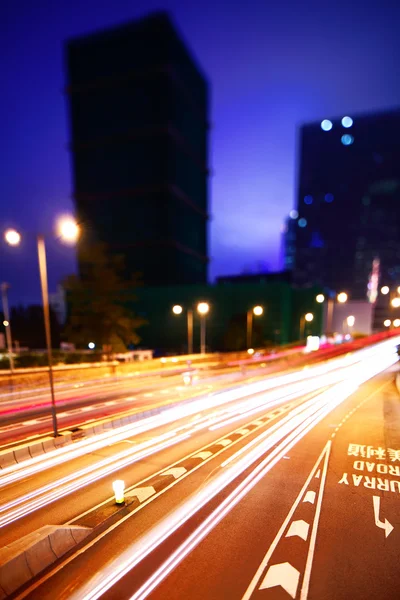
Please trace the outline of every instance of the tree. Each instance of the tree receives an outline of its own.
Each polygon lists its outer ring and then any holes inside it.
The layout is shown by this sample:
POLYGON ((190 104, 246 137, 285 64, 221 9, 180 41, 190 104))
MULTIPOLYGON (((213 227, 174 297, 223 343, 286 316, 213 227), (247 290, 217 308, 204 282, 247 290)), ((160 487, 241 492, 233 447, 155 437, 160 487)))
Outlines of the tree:
POLYGON ((136 318, 130 306, 135 299, 134 289, 138 284, 137 276, 129 279, 124 278, 124 260, 122 255, 109 255, 101 243, 90 247, 81 249, 80 254, 81 278, 74 275, 68 277, 63 283, 67 292, 68 318, 65 333, 66 340, 84 348, 91 341, 103 348, 110 347, 114 352, 125 351, 128 344, 138 344, 140 339, 136 332, 137 328, 146 323, 144 319, 136 318))
MULTIPOLYGON (((11 310, 11 325, 14 345, 18 340, 19 346, 23 347, 27 346, 31 349, 44 349, 46 346, 43 310, 42 306, 38 305, 30 305, 26 307, 22 306, 13 307, 11 310)), ((60 343, 60 326, 54 312, 50 306, 50 318, 52 345, 55 349, 60 343)))

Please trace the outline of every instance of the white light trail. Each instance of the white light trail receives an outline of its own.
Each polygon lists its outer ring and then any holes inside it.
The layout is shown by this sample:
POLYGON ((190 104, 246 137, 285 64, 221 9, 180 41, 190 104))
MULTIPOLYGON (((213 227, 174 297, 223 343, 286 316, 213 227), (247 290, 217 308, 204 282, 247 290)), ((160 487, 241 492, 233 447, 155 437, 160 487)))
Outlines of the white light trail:
POLYGON ((362 364, 355 365, 352 380, 343 382, 320 394, 317 401, 300 415, 294 417, 260 444, 245 455, 219 472, 217 476, 155 527, 132 545, 116 559, 71 596, 71 600, 94 600, 100 597, 174 532, 259 458, 269 449, 278 444, 264 460, 254 468, 251 472, 236 488, 178 548, 132 597, 131 600, 144 600, 160 583, 244 497, 293 446, 297 443, 328 414, 357 390, 360 385, 397 362, 392 340, 392 346, 381 347, 379 353, 365 353, 362 364))

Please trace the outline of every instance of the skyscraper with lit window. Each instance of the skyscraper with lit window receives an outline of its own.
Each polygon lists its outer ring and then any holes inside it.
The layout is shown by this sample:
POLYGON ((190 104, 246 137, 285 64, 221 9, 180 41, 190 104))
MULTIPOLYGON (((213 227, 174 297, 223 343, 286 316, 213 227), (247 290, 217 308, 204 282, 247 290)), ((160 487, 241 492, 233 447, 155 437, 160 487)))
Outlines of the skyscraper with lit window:
POLYGON ((379 261, 380 285, 396 286, 400 284, 400 109, 376 114, 360 115, 345 115, 302 126, 300 132, 300 153, 297 206, 294 279, 298 285, 321 284, 334 289, 348 291, 352 299, 367 299, 372 267, 379 261))
POLYGON ((127 275, 140 271, 145 285, 202 284, 207 281, 208 163, 208 83, 166 13, 158 12, 115 28, 70 40, 66 46, 67 91, 71 126, 71 154, 74 194, 77 215, 83 223, 81 245, 87 246, 95 242, 104 244, 108 252, 124 255, 127 275))

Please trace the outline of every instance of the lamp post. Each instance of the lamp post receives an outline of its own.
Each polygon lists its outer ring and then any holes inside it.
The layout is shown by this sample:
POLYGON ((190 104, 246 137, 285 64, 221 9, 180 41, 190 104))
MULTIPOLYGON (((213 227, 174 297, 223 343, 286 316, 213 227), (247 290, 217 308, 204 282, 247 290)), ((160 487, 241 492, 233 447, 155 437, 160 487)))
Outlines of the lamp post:
POLYGON ((300 321, 300 339, 303 339, 305 335, 305 325, 307 321, 309 323, 312 322, 314 317, 313 313, 305 313, 307 314, 301 316, 300 321))
POLYGON ((200 302, 197 306, 197 310, 200 316, 200 350, 201 354, 205 354, 206 350, 206 316, 209 311, 209 304, 205 302, 200 302))
POLYGON ((12 344, 11 323, 10 319, 8 302, 7 291, 10 286, 6 283, 1 283, 2 303, 4 319, 3 323, 5 328, 7 346, 9 358, 10 371, 12 375, 14 368, 14 363, 12 353, 12 344))
MULTIPOLYGON (((188 355, 193 354, 193 310, 188 308, 187 313, 187 351, 188 355)), ((182 314, 183 310, 182 306, 178 305, 174 305, 172 309, 173 313, 176 315, 182 314)))
MULTIPOLYGON (((352 335, 352 329, 355 323, 355 318, 353 315, 349 315, 345 320, 344 322, 346 322, 349 334, 352 335)), ((344 326, 343 329, 344 330, 344 326)), ((344 331, 342 332, 344 333, 344 331)))
MULTIPOLYGON (((335 299, 328 294, 326 312, 326 333, 331 333, 333 325, 333 316, 335 303, 335 299)), ((336 297, 336 301, 341 304, 346 303, 348 299, 348 296, 346 292, 339 292, 336 297)), ((325 298, 324 294, 319 294, 316 296, 316 300, 319 304, 325 302, 325 298)))
MULTIPOLYGON (((46 255, 45 240, 43 235, 37 235, 37 247, 39 268, 43 307, 44 322, 49 372, 49 378, 51 397, 51 411, 54 437, 58 437, 58 430, 54 388, 51 336, 50 318, 46 255)), ((79 235, 79 228, 75 221, 69 217, 61 219, 58 223, 58 232, 60 237, 67 243, 72 243, 76 241, 79 235)), ((8 244, 12 246, 17 246, 21 240, 21 236, 16 230, 8 230, 5 234, 5 239, 8 244)))
POLYGON ((252 341, 253 319, 253 315, 256 316, 261 316, 263 313, 263 307, 262 307, 258 305, 247 311, 247 322, 246 337, 247 349, 250 349, 252 345, 252 341))

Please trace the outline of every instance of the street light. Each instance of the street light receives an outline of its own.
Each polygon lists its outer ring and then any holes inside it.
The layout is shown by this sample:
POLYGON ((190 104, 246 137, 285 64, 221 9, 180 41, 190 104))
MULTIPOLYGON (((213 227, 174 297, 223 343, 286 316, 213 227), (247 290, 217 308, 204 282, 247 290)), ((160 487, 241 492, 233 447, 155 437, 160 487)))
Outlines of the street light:
POLYGON ((355 317, 352 315, 351 315, 347 317, 347 324, 350 328, 354 326, 355 322, 355 317))
POLYGON ((9 229, 4 233, 5 241, 11 246, 16 246, 20 243, 21 237, 19 233, 15 230, 13 229, 9 229))
POLYGON ((325 300, 325 296, 322 294, 318 294, 316 297, 316 301, 319 303, 323 303, 325 300))
MULTIPOLYGON (((187 313, 187 349, 188 355, 193 354, 193 310, 188 308, 187 313)), ((183 307, 180 305, 173 305, 172 312, 176 315, 180 315, 183 311, 183 307)))
POLYGON ((247 311, 247 334, 246 338, 247 344, 247 349, 251 348, 252 344, 253 317, 253 315, 256 316, 261 316, 263 313, 263 307, 262 307, 258 305, 247 311))
POLYGON ((300 339, 304 339, 305 329, 305 325, 307 321, 309 323, 313 321, 314 317, 313 313, 307 313, 301 317, 300 320, 300 339))
POLYGON ((381 289, 381 293, 384 295, 387 295, 388 294, 390 290, 388 286, 383 286, 381 289))
POLYGON ((399 320, 398 318, 394 320, 393 323, 394 327, 396 327, 396 328, 400 326, 400 318, 399 320))
POLYGON ((384 326, 386 327, 390 327, 391 323, 391 320, 390 319, 386 319, 383 323, 384 326))
POLYGON ((209 304, 205 302, 200 302, 197 306, 197 310, 200 316, 200 350, 201 354, 205 354, 206 350, 206 316, 209 311, 209 304))
MULTIPOLYGON (((49 379, 51 395, 51 408, 54 438, 58 436, 57 418, 56 411, 52 358, 50 318, 46 253, 45 240, 43 235, 37 235, 37 247, 39 268, 43 307, 45 331, 49 371, 49 379)), ((72 226, 72 220, 64 217, 57 222, 57 227, 60 237, 65 241, 69 243, 76 241, 79 235, 79 228, 75 223, 75 227, 72 226)), ((21 237, 20 233, 14 230, 7 230, 4 236, 7 243, 12 246, 16 246, 21 242, 21 237)))
POLYGON ((342 292, 337 295, 337 300, 339 303, 343 303, 347 302, 348 298, 348 297, 347 293, 343 292, 342 292))
POLYGON ((400 306, 400 298, 396 297, 391 300, 391 306, 394 308, 399 308, 400 306))
POLYGON ((6 283, 2 283, 0 287, 1 287, 2 299, 2 303, 4 319, 3 324, 5 328, 7 345, 9 360, 10 371, 12 375, 14 369, 14 365, 12 351, 12 339, 9 311, 7 291, 10 285, 6 283))

